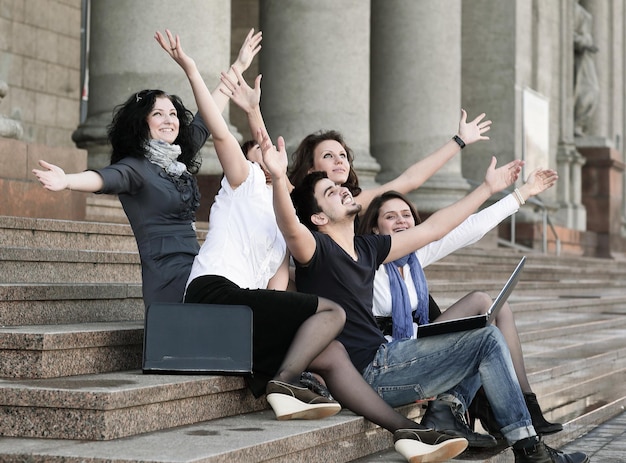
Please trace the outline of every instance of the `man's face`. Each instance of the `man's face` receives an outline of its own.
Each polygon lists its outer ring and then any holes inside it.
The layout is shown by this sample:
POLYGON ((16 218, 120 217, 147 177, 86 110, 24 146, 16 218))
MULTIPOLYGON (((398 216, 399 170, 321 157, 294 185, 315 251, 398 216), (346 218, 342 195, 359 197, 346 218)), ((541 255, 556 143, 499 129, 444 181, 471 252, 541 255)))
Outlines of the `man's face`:
POLYGON ((360 212, 362 206, 356 202, 347 188, 338 186, 330 179, 324 178, 317 182, 315 186, 314 194, 317 202, 322 210, 323 214, 327 216, 330 222, 334 222, 339 221, 347 217, 352 217, 356 215, 360 212))

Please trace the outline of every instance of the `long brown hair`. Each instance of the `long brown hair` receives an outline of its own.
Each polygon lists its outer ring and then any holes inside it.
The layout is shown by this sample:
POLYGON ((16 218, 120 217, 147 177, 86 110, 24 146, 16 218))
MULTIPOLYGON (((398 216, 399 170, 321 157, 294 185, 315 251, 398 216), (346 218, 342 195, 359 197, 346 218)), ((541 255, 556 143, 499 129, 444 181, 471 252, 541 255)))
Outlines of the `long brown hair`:
POLYGON ((354 156, 352 150, 348 147, 340 133, 334 130, 328 130, 326 131, 320 131, 310 134, 303 139, 292 155, 292 165, 288 174, 290 182, 296 187, 300 185, 309 172, 314 166, 314 149, 322 142, 328 140, 334 140, 341 144, 346 152, 350 168, 347 180, 342 186, 348 188, 353 196, 356 196, 362 191, 358 184, 358 177, 353 167, 354 156))

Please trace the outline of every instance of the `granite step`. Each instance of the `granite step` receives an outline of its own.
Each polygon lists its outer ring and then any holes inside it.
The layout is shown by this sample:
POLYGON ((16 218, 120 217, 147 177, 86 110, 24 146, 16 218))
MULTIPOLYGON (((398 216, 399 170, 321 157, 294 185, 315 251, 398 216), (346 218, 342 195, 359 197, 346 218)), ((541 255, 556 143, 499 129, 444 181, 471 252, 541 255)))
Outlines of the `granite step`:
MULTIPOLYGON (((580 451, 589 453, 591 449, 586 447, 586 440, 584 436, 598 426, 623 413, 626 406, 626 395, 600 407, 590 410, 573 420, 566 423, 562 432, 544 437, 543 441, 552 448, 563 449, 566 445, 568 452, 580 451)), ((503 443, 498 448, 483 450, 473 449, 467 450, 461 455, 451 461, 462 461, 466 463, 510 463, 514 461, 513 451, 503 443)), ((406 463, 406 460, 391 448, 383 451, 374 453, 352 461, 354 463, 406 463)), ((600 460, 590 459, 595 463, 600 463, 600 460)), ((623 460, 614 460, 618 462, 623 460)))
MULTIPOLYGON (((0 216, 0 247, 15 248, 86 250, 98 251, 137 252, 137 245, 130 225, 126 224, 97 222, 60 220, 22 217, 0 216)), ((199 241, 203 241, 208 224, 200 221, 197 225, 199 241)))
MULTIPOLYGON (((197 407, 219 408, 219 404, 233 399, 222 397, 221 380, 236 388, 239 398, 248 397, 248 401, 233 408, 229 413, 249 413, 248 407, 257 403, 249 397, 241 378, 197 375, 143 375, 138 371, 129 371, 44 379, 0 379, 1 405, 6 413, 0 428, 0 435, 73 439, 107 440, 182 424, 189 424, 207 419, 197 407), (188 410, 188 422, 173 424, 168 419, 158 420, 157 414, 177 414, 176 410, 180 405, 188 410), (74 426, 54 426, 60 417, 90 424, 78 433, 74 426), (123 416, 132 421, 132 425, 118 427, 123 416), (41 425, 34 429, 28 424, 36 419, 41 425), (199 402, 199 397, 210 395, 206 402, 199 402)), ((595 403, 611 401, 624 394, 621 386, 626 375, 626 327, 593 331, 594 343, 581 343, 565 335, 544 344, 542 350, 536 348, 525 357, 530 381, 552 419, 572 419, 591 404, 591 395, 595 403), (621 385, 615 391, 611 384, 621 385)))
POLYGON ((0 424, 0 435, 5 436, 57 439, 108 440, 189 424, 267 409, 268 405, 264 399, 255 399, 246 387, 243 378, 239 376, 143 374, 140 370, 126 371, 45 379, 20 379, 0 378, 0 392, 3 414, 0 424))
POLYGON ((3 283, 69 283, 73 284, 84 283, 121 283, 141 283, 141 271, 139 257, 137 252, 122 251, 101 251, 58 249, 42 249, 6 247, 0 249, 0 273, 3 279, 3 283))
POLYGON ((115 322, 87 323, 69 325, 37 325, 0 327, 0 376, 8 378, 55 378, 76 375, 127 370, 141 367, 143 343, 143 321, 115 322))
MULTIPOLYGON (((227 417, 106 441, 96 441, 0 437, 0 461, 19 461, 61 463, 77 463, 86 461, 100 463, 113 461, 122 463, 151 462, 202 463, 249 462, 287 463, 297 461, 319 461, 372 463, 377 462, 407 462, 393 448, 391 434, 346 410, 323 420, 277 422, 270 410, 227 417)), ((565 423, 565 431, 545 438, 549 445, 559 447, 574 440, 596 425, 621 412, 626 404, 626 398, 618 398, 565 423)), ((503 447, 484 451, 467 451, 456 459, 472 463, 502 463, 511 461, 511 452, 503 447)), ((397 409, 402 413, 416 420, 422 416, 421 408, 418 404, 397 409)))
POLYGON ((143 320, 144 310, 140 283, 84 283, 78 284, 56 283, 14 283, 10 284, 0 284, 0 326, 9 326, 103 322, 133 320, 143 320))
MULTIPOLYGON (((143 335, 143 309, 137 309, 134 318, 125 322, 111 320, 94 322, 66 323, 50 323, 43 325, 7 325, 0 327, 0 349, 3 355, 0 359, 0 376, 19 378, 48 378, 137 368, 141 366, 141 354, 143 335)), ((626 327, 626 309, 621 313, 611 313, 616 299, 609 298, 597 300, 592 309, 574 311, 571 307, 560 309, 547 307, 540 325, 536 323, 536 311, 516 312, 517 324, 523 345, 534 343, 526 351, 554 349, 553 345, 544 348, 545 343, 558 343, 557 348, 580 335, 599 332, 605 333, 626 327)), ((618 298, 625 309, 624 298, 618 298)), ((524 304, 525 308, 533 303, 524 304)), ((602 334, 608 338, 610 334, 602 334)))

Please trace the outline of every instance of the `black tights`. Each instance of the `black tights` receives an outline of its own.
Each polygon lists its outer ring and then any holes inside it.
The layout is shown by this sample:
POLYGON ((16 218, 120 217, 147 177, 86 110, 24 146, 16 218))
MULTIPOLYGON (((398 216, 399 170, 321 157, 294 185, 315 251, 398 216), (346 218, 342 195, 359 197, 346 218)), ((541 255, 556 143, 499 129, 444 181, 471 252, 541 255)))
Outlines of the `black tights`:
POLYGON ((334 398, 344 407, 391 432, 401 429, 412 428, 424 428, 423 426, 407 418, 396 411, 382 399, 366 381, 353 365, 343 345, 337 341, 333 341, 309 366, 309 370, 321 375, 334 398))

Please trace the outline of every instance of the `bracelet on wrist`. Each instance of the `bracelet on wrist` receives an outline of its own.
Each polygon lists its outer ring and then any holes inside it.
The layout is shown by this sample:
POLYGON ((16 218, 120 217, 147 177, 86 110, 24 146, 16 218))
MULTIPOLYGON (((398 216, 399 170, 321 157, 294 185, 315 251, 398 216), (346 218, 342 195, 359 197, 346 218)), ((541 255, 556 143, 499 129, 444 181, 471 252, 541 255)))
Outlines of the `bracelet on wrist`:
POLYGON ((459 146, 462 150, 466 145, 465 142, 457 135, 454 135, 452 138, 459 146))
POLYGON ((525 204, 525 201, 522 194, 521 193, 518 188, 515 188, 513 192, 515 196, 518 201, 520 206, 525 204))

